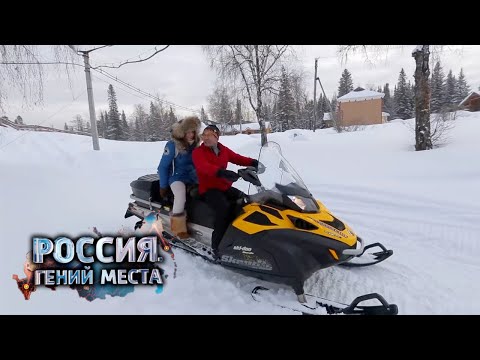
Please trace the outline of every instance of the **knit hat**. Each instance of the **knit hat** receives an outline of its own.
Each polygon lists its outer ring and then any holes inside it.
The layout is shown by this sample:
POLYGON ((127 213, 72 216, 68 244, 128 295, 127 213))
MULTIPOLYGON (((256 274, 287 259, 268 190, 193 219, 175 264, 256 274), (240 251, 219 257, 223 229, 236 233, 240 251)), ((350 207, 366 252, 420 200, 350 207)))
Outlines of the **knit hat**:
POLYGON ((204 131, 208 130, 212 131, 217 138, 218 139, 220 135, 220 131, 217 126, 212 124, 213 125, 207 125, 209 126, 205 127, 203 131, 206 132, 204 131))

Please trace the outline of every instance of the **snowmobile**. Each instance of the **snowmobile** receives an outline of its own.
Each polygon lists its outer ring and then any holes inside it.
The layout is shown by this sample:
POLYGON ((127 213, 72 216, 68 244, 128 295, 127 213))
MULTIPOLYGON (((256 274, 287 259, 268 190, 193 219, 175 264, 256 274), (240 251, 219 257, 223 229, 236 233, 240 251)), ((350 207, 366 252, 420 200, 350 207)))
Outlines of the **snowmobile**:
MULTIPOLYGON (((315 199, 294 169, 283 156, 279 145, 273 142, 269 142, 260 149, 258 160, 262 166, 257 169, 250 167, 238 169, 238 174, 248 188, 243 199, 236 204, 235 217, 225 233, 218 250, 219 258, 214 259, 211 249, 211 237, 214 225, 214 213, 194 188, 188 192, 186 205, 187 225, 191 237, 184 240, 175 237, 170 229, 170 213, 172 201, 161 199, 159 193, 159 180, 157 174, 144 175, 130 183, 132 192, 130 196, 134 201, 130 203, 124 217, 137 216, 140 220, 134 228, 142 227, 145 218, 153 213, 162 221, 163 230, 162 235, 170 244, 240 273, 267 281, 292 287, 300 303, 308 303, 303 284, 316 271, 338 265, 353 267, 372 265, 383 261, 392 255, 393 251, 378 243, 365 246, 364 241, 345 223, 333 215, 320 201, 315 199), (381 248, 371 254, 366 251, 381 248)), ((379 294, 370 294, 354 300, 349 308, 351 313, 395 314, 397 310, 396 305, 387 303, 379 294), (378 299, 383 305, 358 307, 358 300, 378 299)), ((252 292, 252 296, 256 295, 267 288, 257 287, 252 292)), ((345 306, 335 307, 344 310, 349 307, 345 306)))

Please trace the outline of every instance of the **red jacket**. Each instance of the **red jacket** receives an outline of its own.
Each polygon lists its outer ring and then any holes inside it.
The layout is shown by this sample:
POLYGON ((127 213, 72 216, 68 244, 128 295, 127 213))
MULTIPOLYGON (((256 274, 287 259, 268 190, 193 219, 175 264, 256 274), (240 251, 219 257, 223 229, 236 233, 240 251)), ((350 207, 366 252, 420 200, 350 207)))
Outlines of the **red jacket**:
POLYGON ((233 183, 224 178, 217 177, 216 174, 219 169, 226 169, 229 162, 242 166, 251 166, 254 159, 240 155, 220 143, 217 143, 219 154, 217 156, 212 149, 206 146, 202 142, 202 145, 198 147, 193 151, 192 156, 193 161, 197 174, 199 185, 199 194, 203 194, 210 189, 217 189, 225 191, 232 186, 233 183))

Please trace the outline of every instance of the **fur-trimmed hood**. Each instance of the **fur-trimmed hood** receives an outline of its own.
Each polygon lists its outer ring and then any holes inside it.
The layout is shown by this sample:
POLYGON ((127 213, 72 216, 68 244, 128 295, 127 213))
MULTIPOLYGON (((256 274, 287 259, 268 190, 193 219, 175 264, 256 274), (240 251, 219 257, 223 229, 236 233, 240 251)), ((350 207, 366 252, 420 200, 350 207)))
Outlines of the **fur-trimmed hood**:
POLYGON ((195 131, 195 135, 194 142, 196 148, 199 145, 200 141, 201 122, 198 117, 194 116, 190 116, 183 119, 175 123, 172 127, 172 138, 178 146, 179 144, 179 150, 184 150, 189 146, 185 140, 185 134, 190 130, 195 131))

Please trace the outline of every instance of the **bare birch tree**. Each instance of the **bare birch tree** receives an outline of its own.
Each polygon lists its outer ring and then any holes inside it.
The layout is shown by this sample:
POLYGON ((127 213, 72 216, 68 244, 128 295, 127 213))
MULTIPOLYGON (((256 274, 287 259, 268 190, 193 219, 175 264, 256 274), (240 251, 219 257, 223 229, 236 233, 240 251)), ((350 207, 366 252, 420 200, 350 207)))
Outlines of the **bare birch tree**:
POLYGON ((7 100, 7 90, 18 90, 23 98, 24 104, 28 106, 43 104, 43 93, 44 65, 55 65, 60 71, 61 67, 68 75, 74 64, 77 54, 67 45, 40 46, 38 45, 0 45, 0 110, 3 110, 7 100), (53 52, 53 59, 42 59, 41 48, 47 48, 53 52))
POLYGON ((224 78, 228 78, 234 81, 240 78, 241 90, 245 93, 250 105, 255 113, 261 129, 261 144, 264 145, 267 141, 267 135, 265 125, 265 116, 263 100, 266 94, 278 91, 280 77, 280 67, 282 58, 290 47, 289 45, 214 45, 203 46, 204 53, 206 53, 211 62, 211 67, 217 70, 217 73, 224 78))

